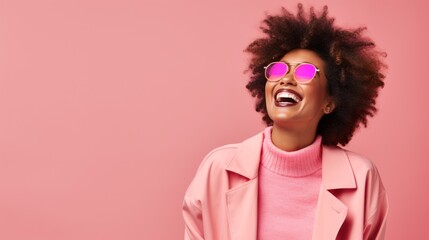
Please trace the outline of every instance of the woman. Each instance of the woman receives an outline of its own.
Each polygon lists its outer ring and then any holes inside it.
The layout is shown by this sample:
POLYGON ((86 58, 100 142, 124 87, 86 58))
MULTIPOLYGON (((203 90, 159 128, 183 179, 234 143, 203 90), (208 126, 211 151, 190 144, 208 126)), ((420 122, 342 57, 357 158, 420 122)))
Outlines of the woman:
POLYGON ((253 56, 249 66, 251 78, 246 87, 257 100, 256 110, 262 113, 267 127, 263 132, 241 143, 223 146, 209 153, 199 168, 185 195, 183 210, 186 225, 185 239, 241 239, 245 240, 258 239, 265 240, 290 239, 384 239, 388 205, 386 193, 376 168, 370 160, 336 146, 347 144, 360 124, 366 126, 368 117, 372 117, 376 111, 375 100, 383 83, 384 75, 380 72, 384 67, 382 60, 383 54, 374 49, 375 45, 371 40, 360 35, 364 28, 349 30, 335 26, 333 18, 328 17, 327 6, 317 15, 312 7, 307 15, 299 3, 296 16, 284 9, 281 15, 266 17, 262 30, 267 36, 256 40, 245 49, 253 56))

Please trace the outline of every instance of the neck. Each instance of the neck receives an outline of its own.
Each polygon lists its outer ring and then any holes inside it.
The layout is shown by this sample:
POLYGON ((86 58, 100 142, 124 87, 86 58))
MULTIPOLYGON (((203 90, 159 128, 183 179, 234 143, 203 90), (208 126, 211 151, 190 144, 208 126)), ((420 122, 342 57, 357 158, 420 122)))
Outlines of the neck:
POLYGON ((287 128, 283 128, 275 124, 274 123, 272 131, 272 141, 275 146, 285 151, 296 151, 300 149, 304 148, 312 144, 316 136, 316 129, 308 128, 301 130, 291 129, 287 128))

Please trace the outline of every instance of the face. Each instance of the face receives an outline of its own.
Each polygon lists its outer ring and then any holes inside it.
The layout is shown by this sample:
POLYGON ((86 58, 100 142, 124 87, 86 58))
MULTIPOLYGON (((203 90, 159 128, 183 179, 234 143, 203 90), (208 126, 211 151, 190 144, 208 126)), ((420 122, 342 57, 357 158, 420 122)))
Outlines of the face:
POLYGON ((266 103, 268 114, 273 121, 275 125, 282 127, 311 127, 316 129, 319 121, 323 115, 331 112, 334 107, 334 103, 328 93, 327 86, 327 80, 324 74, 325 64, 323 60, 314 52, 306 49, 295 49, 282 57, 281 62, 289 63, 290 69, 288 73, 279 80, 275 82, 267 81, 265 88, 266 103), (302 62, 314 64, 319 70, 311 81, 307 83, 301 83, 297 82, 293 74, 297 63, 304 63, 302 62))

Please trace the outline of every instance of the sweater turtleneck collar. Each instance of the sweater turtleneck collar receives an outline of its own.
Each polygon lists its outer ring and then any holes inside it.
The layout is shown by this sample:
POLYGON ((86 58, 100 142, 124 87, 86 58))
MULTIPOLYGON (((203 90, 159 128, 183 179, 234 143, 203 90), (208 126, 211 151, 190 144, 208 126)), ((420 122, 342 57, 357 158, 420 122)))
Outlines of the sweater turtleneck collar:
POLYGON ((280 175, 292 177, 304 177, 312 174, 321 169, 322 164, 321 157, 322 153, 321 142, 321 136, 317 136, 312 144, 299 150, 290 152, 280 149, 273 144, 271 136, 272 131, 272 127, 267 127, 264 131, 264 137, 262 151, 261 165, 273 172, 280 175))

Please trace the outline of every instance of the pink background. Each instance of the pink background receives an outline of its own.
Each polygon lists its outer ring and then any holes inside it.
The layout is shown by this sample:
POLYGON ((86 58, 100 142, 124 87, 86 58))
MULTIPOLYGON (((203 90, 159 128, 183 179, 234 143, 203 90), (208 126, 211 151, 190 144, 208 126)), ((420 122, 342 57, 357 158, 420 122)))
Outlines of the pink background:
MULTIPOLYGON (((47 240, 62 239, 182 239, 184 226, 181 214, 181 203, 186 188, 205 154, 213 148, 227 143, 238 142, 262 130, 260 115, 253 111, 254 102, 244 88, 247 77, 243 74, 248 58, 242 51, 255 37, 260 36, 258 28, 265 12, 277 13, 281 5, 295 9, 295 3, 278 0, 202 1, 117 0, 113 1, 89 0, 59 1, 51 0, 0 0, 0 239, 10 240, 21 239, 47 240)), ((389 66, 385 87, 379 99, 379 113, 370 123, 369 128, 359 132, 347 148, 367 156, 377 164, 390 198, 391 207, 386 239, 421 239, 427 236, 427 219, 429 215, 428 161, 429 103, 427 66, 429 36, 426 29, 429 19, 424 1, 378 1, 370 0, 352 1, 329 0, 321 1, 304 1, 315 6, 328 5, 338 24, 351 27, 365 25, 369 28, 367 32, 388 55, 387 62, 389 66)))

